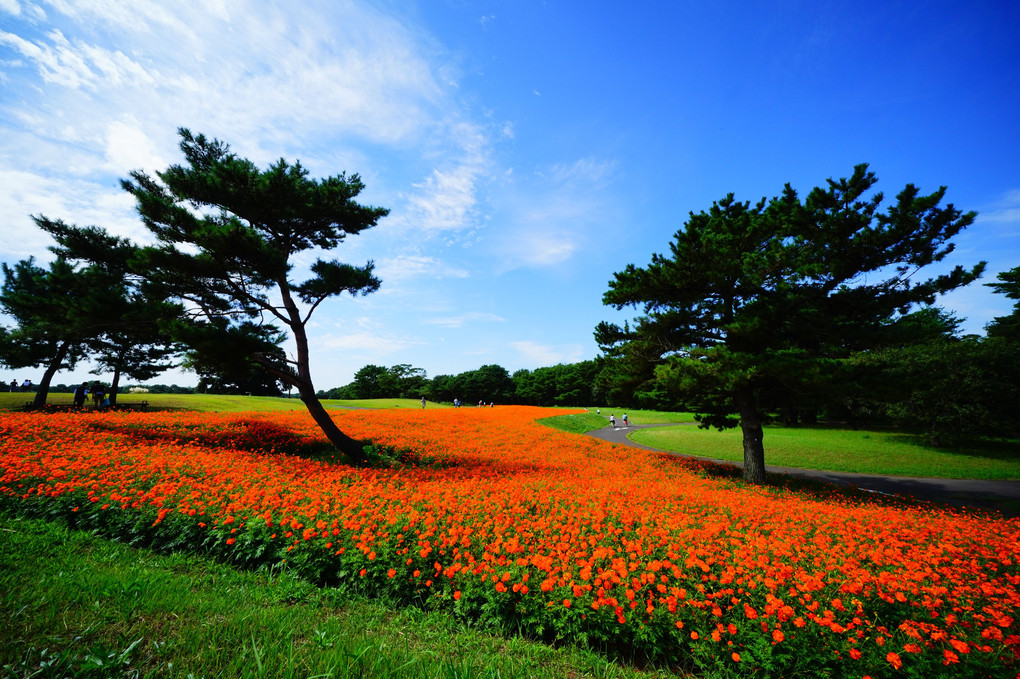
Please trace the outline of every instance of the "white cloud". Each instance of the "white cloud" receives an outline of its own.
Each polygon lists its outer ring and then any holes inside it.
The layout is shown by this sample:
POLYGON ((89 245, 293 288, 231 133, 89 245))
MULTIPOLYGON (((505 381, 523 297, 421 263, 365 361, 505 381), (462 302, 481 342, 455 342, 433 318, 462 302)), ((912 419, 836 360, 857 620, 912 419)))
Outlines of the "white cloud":
POLYGON ((352 352, 356 355, 369 356, 383 356, 395 353, 413 346, 421 345, 422 342, 394 336, 369 332, 358 332, 347 334, 316 338, 315 342, 317 350, 337 350, 347 352, 352 352))
POLYGON ((615 170, 615 162, 592 158, 584 158, 568 164, 557 164, 535 173, 535 182, 516 182, 510 173, 504 177, 510 182, 502 188, 502 195, 509 197, 501 207, 506 223, 489 245, 500 261, 496 270, 500 273, 520 268, 547 268, 561 265, 573 258, 586 240, 586 234, 597 231, 611 219, 614 211, 607 203, 606 190, 615 170))
MULTIPOLYGON (((500 246, 500 255, 502 262, 496 272, 502 273, 519 268, 544 268, 561 264, 570 259, 577 249, 580 236, 574 232, 552 228, 543 229, 541 222, 516 231, 511 238, 503 239, 500 246)), ((556 222, 549 222, 550 226, 556 222)))
POLYGON ((130 122, 116 121, 107 126, 106 149, 107 166, 113 173, 124 173, 131 170, 145 170, 150 172, 165 167, 168 163, 157 151, 154 143, 135 121, 130 122))
MULTIPOLYGON (((109 224, 124 217, 103 215, 101 208, 125 199, 117 181, 135 168, 152 172, 178 160, 176 129, 182 125, 230 143, 234 151, 263 166, 283 156, 333 175, 339 167, 381 173, 379 160, 422 178, 402 201, 396 188, 385 194, 385 181, 399 186, 402 179, 391 172, 368 188, 383 192, 382 203, 394 208, 385 225, 396 234, 400 225, 439 233, 469 230, 477 223, 477 188, 490 164, 489 136, 500 132, 474 123, 458 101, 450 58, 417 26, 360 1, 315 2, 283 7, 236 0, 165 3, 147 0, 51 0, 48 16, 5 0, 4 10, 15 17, 0 32, 0 78, 15 96, 0 97, 0 167, 17 169, 22 185, 35 184, 25 196, 0 187, 0 213, 25 216, 18 229, 25 228, 30 211, 79 223, 109 224), (39 26, 28 20, 34 16, 45 19, 39 26)), ((391 280, 418 274, 461 278, 467 273, 427 259, 392 262, 391 280)), ((2 241, 14 224, 0 225, 2 241)))
POLYGON ((419 193, 408 197, 409 211, 404 220, 413 226, 427 230, 440 230, 459 229, 470 226, 469 216, 475 204, 475 185, 478 169, 466 164, 448 171, 435 170, 423 183, 414 184, 419 193))
POLYGON ((410 279, 426 277, 433 279, 456 278, 466 278, 470 275, 466 270, 446 264, 436 258, 427 256, 403 255, 395 257, 382 259, 376 263, 376 275, 385 283, 401 283, 410 279))
POLYGON ((1020 227, 1020 189, 1014 189, 1005 193, 1003 197, 984 210, 980 210, 976 222, 1007 223, 1011 223, 1020 227))
POLYGON ((554 347, 540 344, 530 341, 517 341, 509 344, 523 357, 523 362, 528 365, 539 366, 550 366, 562 363, 575 363, 584 359, 584 347, 579 344, 571 344, 554 347))
POLYGON ((436 325, 444 327, 453 328, 463 327, 465 323, 482 322, 506 322, 506 319, 496 314, 481 312, 469 312, 453 316, 440 317, 426 320, 422 322, 431 325, 436 325))

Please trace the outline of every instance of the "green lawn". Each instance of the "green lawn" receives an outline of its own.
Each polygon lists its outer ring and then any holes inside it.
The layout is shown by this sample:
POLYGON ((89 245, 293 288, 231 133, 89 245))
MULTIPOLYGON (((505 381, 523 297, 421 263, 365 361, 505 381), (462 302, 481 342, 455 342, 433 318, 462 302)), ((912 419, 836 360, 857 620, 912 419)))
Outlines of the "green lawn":
POLYGON ((561 677, 650 678, 674 675, 620 666, 585 650, 550 647, 511 635, 505 638, 464 627, 449 615, 412 608, 393 609, 383 601, 363 599, 354 592, 319 589, 284 572, 245 572, 193 555, 159 555, 44 522, 0 517, 0 663, 0 677, 215 677, 533 677, 555 679, 561 677))
MULTIPOLYGON (((627 413, 630 424, 639 424, 643 425, 652 424, 695 422, 694 413, 678 412, 670 412, 646 410, 633 410, 629 409, 601 406, 601 415, 608 422, 608 418, 611 414, 615 415, 618 425, 622 422, 622 414, 627 413)), ((597 408, 589 408, 590 412, 595 413, 597 408)))
MULTIPOLYGON (((286 398, 200 394, 144 394, 122 393, 117 396, 118 403, 134 403, 146 401, 151 410, 192 410, 210 412, 233 412, 299 410, 305 410, 303 402, 296 398, 286 398)), ((371 408, 421 408, 420 399, 372 399, 368 400, 322 400, 324 406, 371 408)), ((25 403, 34 399, 34 393, 0 392, 0 409, 7 410, 21 408, 25 403)), ((48 405, 67 406, 72 404, 72 394, 50 393, 47 400, 48 405)), ((452 406, 428 402, 428 408, 444 408, 452 406)))
MULTIPOLYGON (((978 443, 954 448, 933 446, 918 437, 903 433, 813 427, 807 428, 766 427, 764 440, 766 463, 770 465, 883 475, 952 478, 995 479, 1020 479, 1020 441, 978 443)), ((636 430, 629 435, 630 439, 648 446, 670 451, 722 460, 743 461, 743 454, 740 429, 722 431, 698 429, 695 425, 636 430)))
MULTIPOLYGON (((421 409, 421 403, 420 399, 364 399, 362 400, 323 400, 322 403, 327 406, 362 408, 402 408, 421 409)), ((444 404, 427 401, 425 406, 430 409, 439 408, 451 408, 452 404, 444 404)))

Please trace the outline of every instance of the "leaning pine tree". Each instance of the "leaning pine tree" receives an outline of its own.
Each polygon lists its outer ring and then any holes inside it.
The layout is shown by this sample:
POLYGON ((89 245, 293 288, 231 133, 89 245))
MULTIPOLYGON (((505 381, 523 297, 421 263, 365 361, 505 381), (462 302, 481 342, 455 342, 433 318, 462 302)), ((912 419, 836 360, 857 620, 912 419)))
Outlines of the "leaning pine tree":
MULTIPOLYGON (((342 174, 318 180, 309 178, 306 168, 281 159, 264 170, 231 152, 226 143, 179 129, 186 165, 173 165, 152 177, 136 170, 121 185, 134 196, 144 224, 155 238, 154 246, 132 247, 127 269, 150 297, 181 300, 188 312, 171 326, 171 335, 207 366, 220 365, 224 373, 239 373, 252 361, 272 376, 296 389, 314 420, 334 446, 358 463, 364 459, 363 445, 342 432, 318 400, 309 367, 310 351, 306 327, 313 312, 324 300, 345 292, 355 295, 371 293, 380 287, 371 261, 362 267, 318 258, 304 281, 293 280, 293 260, 300 252, 333 250, 347 237, 374 226, 389 210, 361 205, 354 200, 364 187, 359 176, 342 174), (278 350, 285 326, 296 348, 290 358, 278 350)), ((49 230, 61 244, 73 249, 84 229, 63 226, 49 230)))
POLYGON ((611 280, 603 302, 618 309, 635 306, 645 312, 632 325, 599 324, 596 338, 607 355, 655 362, 656 382, 697 412, 702 427, 742 427, 745 481, 762 484, 765 479, 763 425, 789 405, 822 392, 839 377, 841 362, 853 352, 882 347, 899 340, 895 320, 916 304, 931 304, 937 295, 974 281, 984 269, 984 262, 922 280, 918 271, 945 258, 954 249, 950 240, 973 221, 976 213, 963 213, 952 205, 940 206, 946 188, 926 196, 908 184, 889 207, 882 211, 883 194, 870 192, 877 178, 861 164, 849 179, 829 180, 826 188, 814 188, 803 201, 788 184, 781 196, 755 204, 736 202, 731 194, 705 212, 693 213, 673 238, 668 256, 655 254, 647 267, 628 266, 611 280))

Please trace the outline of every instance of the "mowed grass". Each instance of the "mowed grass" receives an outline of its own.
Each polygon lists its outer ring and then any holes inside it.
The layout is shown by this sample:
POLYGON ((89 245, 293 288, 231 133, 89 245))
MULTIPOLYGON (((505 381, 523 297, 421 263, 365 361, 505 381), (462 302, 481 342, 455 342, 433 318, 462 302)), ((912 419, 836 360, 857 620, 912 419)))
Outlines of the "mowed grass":
MULTIPOLYGON (((617 408, 601 407, 601 415, 608 425, 608 416, 615 415, 618 427, 622 425, 622 415, 626 412, 630 425, 638 425, 680 423, 692 423, 696 422, 694 414, 686 412, 671 412, 647 410, 632 410, 624 408, 617 408)), ((589 408, 589 412, 596 412, 596 408, 589 408)))
MULTIPOLYGON (((203 412, 240 412, 305 410, 304 402, 297 398, 287 398, 233 395, 195 394, 120 393, 117 397, 118 404, 127 404, 147 402, 150 410, 191 410, 203 412)), ((421 408, 420 399, 369 399, 365 400, 321 400, 325 407, 352 408, 421 408)), ((9 392, 0 392, 0 410, 18 409, 34 399, 35 393, 9 392)), ((71 406, 73 402, 72 394, 64 393, 49 393, 46 405, 61 407, 71 406)), ((428 401, 427 408, 444 408, 452 406, 428 401)), ((84 408, 89 411, 92 407, 90 401, 84 408)))
MULTIPOLYGON (((894 476, 983 479, 1020 479, 1020 440, 979 442, 953 447, 937 447, 926 442, 923 438, 905 433, 813 427, 796 428, 766 427, 764 441, 767 465, 894 476)), ((730 461, 743 461, 742 436, 740 428, 721 431, 700 429, 694 425, 635 430, 628 436, 631 440, 655 448, 690 455, 730 461)))
POLYGON ((159 555, 41 521, 0 518, 0 665, 2 676, 291 677, 569 677, 646 678, 672 675, 626 668, 581 649, 556 649, 515 636, 504 638, 467 628, 448 615, 408 607, 392 611, 386 602, 361 598, 357 593, 318 588, 283 572, 245 572, 193 555, 159 555))
MULTIPOLYGON (((373 399, 351 400, 322 400, 323 405, 327 406, 355 408, 402 408, 421 409, 421 403, 420 399, 411 399, 398 398, 394 399, 373 399)), ((443 404, 430 401, 426 401, 426 408, 449 408, 454 407, 450 404, 443 404)))

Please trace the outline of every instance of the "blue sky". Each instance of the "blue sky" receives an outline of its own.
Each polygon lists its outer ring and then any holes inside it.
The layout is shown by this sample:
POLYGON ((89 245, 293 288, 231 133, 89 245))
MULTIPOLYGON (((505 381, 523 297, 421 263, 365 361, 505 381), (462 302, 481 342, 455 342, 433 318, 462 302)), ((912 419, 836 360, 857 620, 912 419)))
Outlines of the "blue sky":
MULTIPOLYGON (((301 161, 316 177, 357 171, 367 185, 361 201, 392 210, 379 226, 345 242, 335 255, 354 264, 373 259, 384 286, 372 296, 331 300, 312 317, 313 373, 318 389, 344 385, 362 365, 409 363, 435 377, 497 363, 511 371, 594 358, 598 351, 591 334, 598 321, 631 317, 600 304, 612 273, 664 250, 687 216, 731 192, 744 201, 778 194, 787 181, 803 193, 867 161, 890 199, 909 182, 928 192, 948 185, 947 201, 980 216, 959 238, 950 265, 989 261, 983 281, 941 299, 975 333, 1012 304, 981 285, 1020 262, 1020 4, 1013 2, 561 2, 480 0, 251 2, 224 0, 0 0, 0 260, 10 263, 32 255, 47 261, 49 243, 28 216, 42 214, 140 239, 146 235, 118 181, 133 169, 156 171, 181 160, 175 131, 180 125, 230 143, 236 152, 264 166, 279 157, 301 161)), ((194 385, 195 375, 174 371, 153 381, 194 385)), ((40 378, 41 370, 0 371, 0 378, 40 378)), ((85 368, 55 377, 61 383, 89 377, 85 368)))

